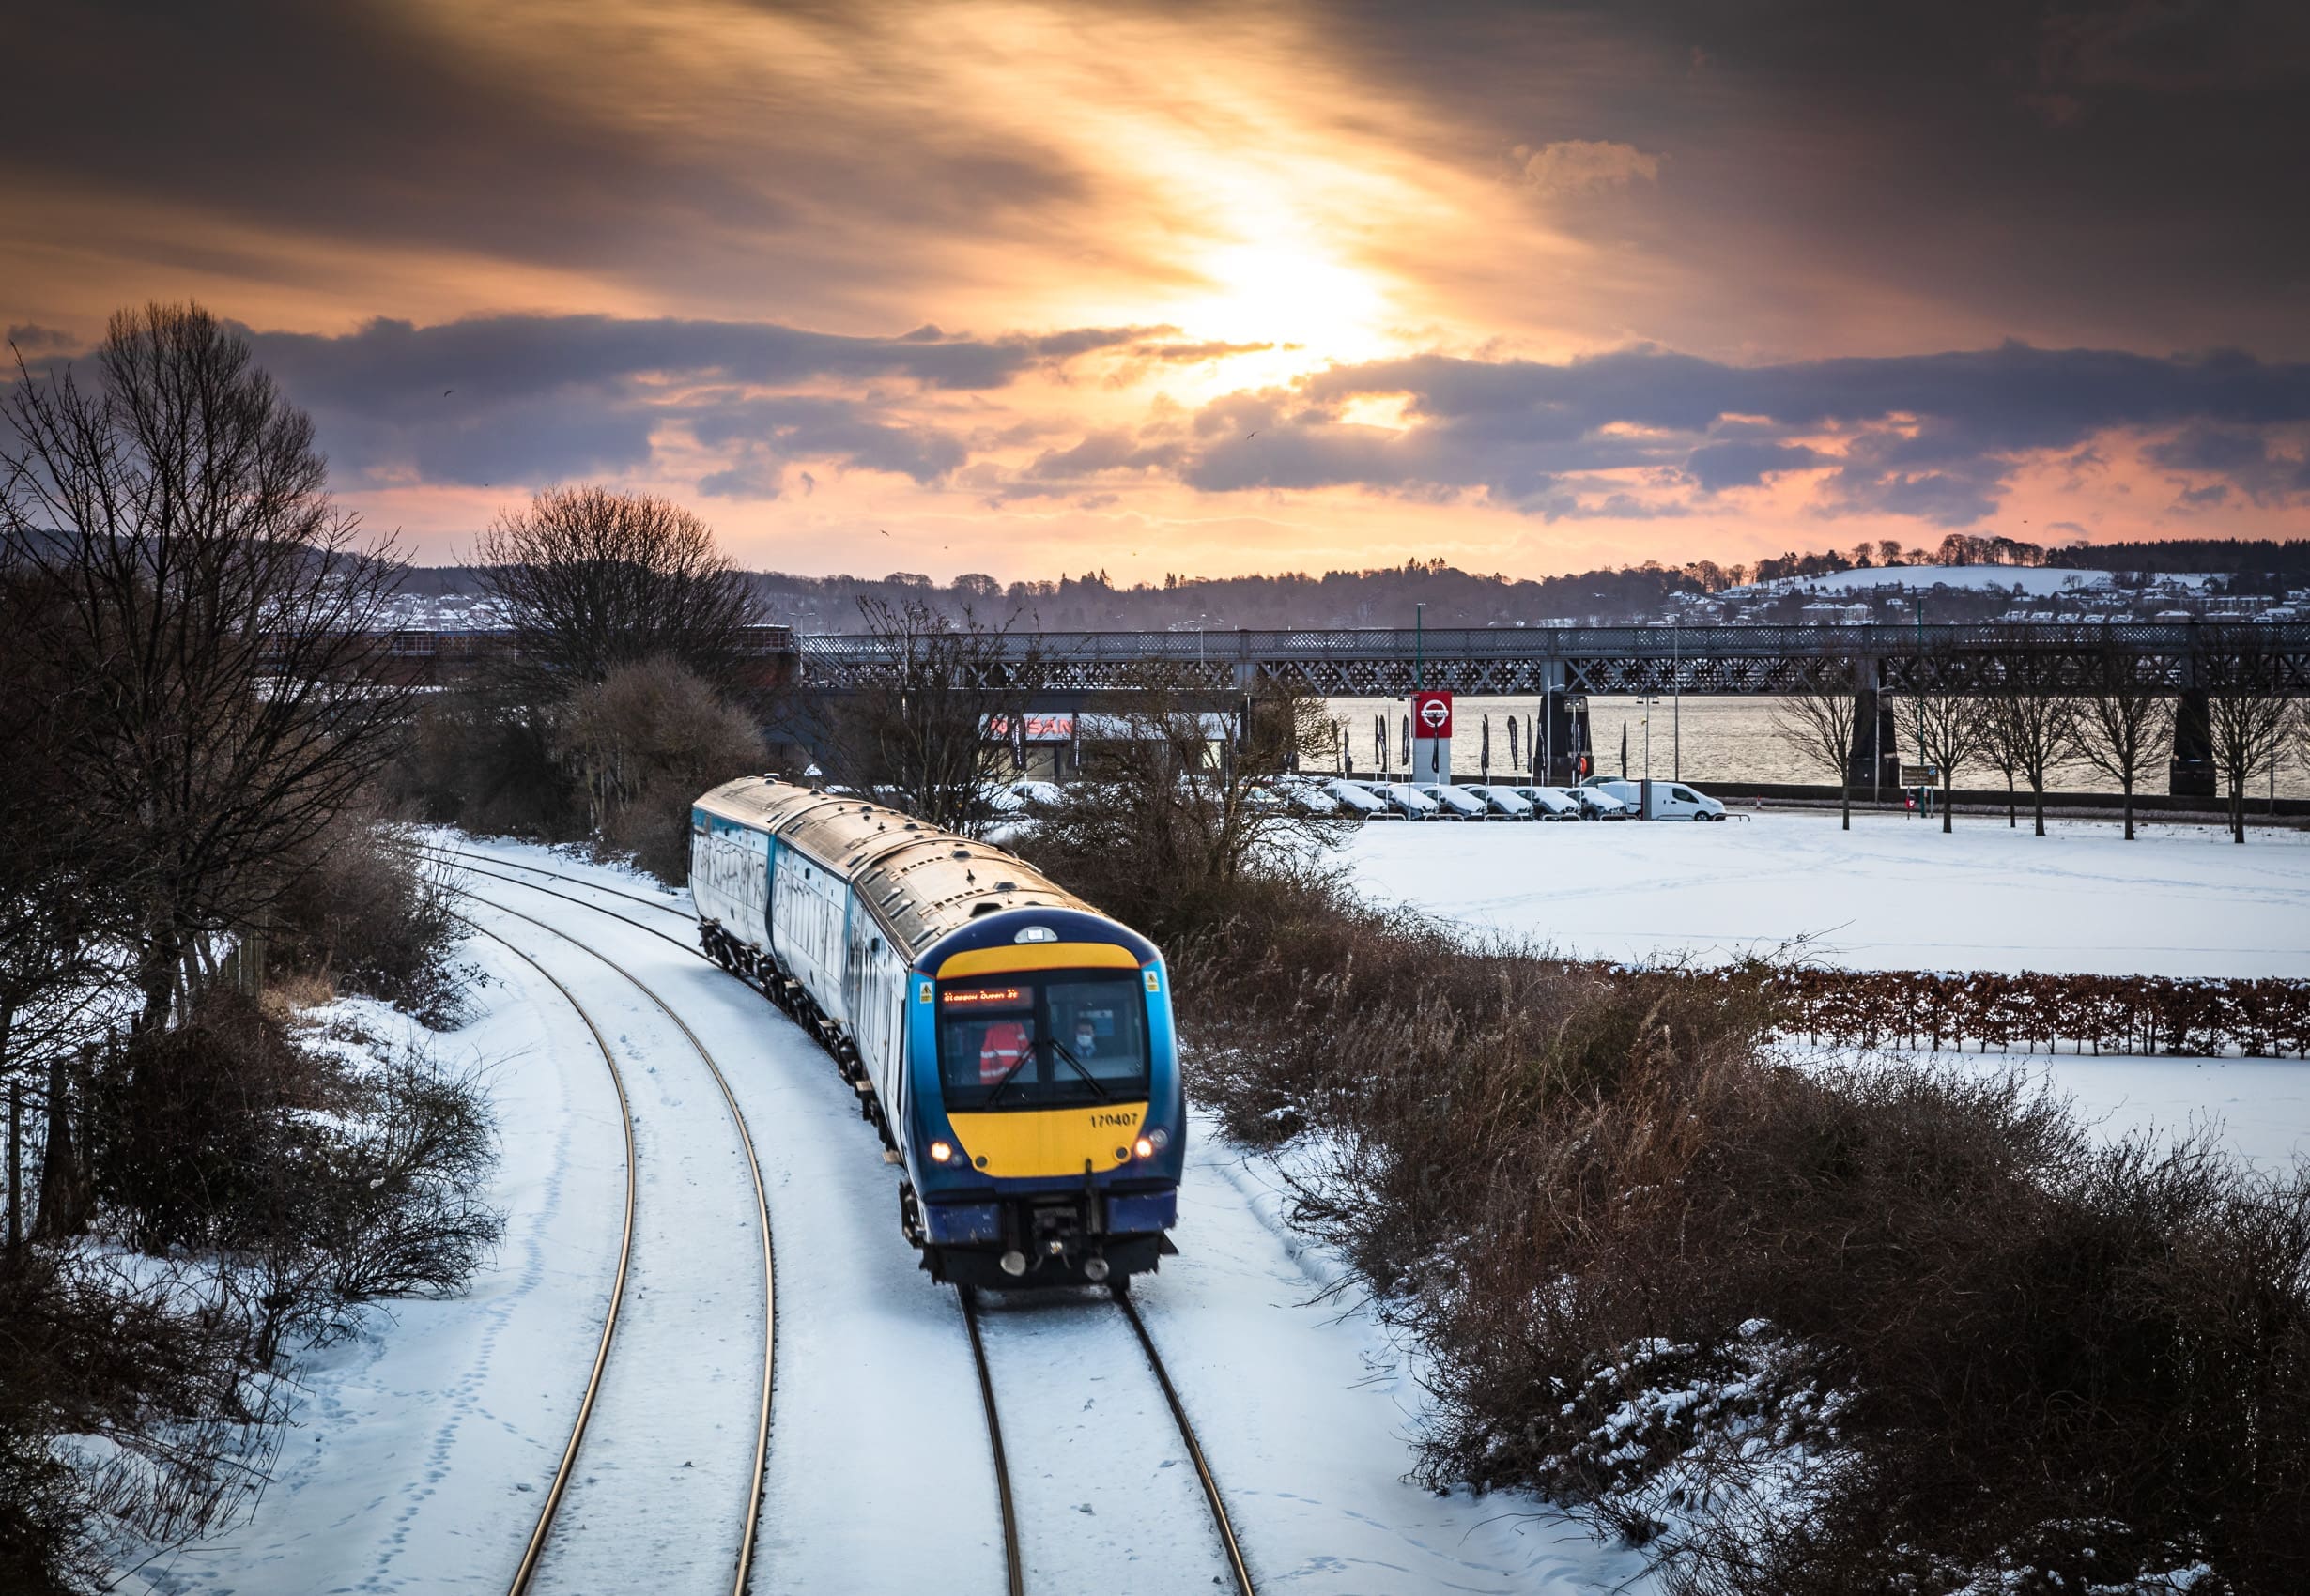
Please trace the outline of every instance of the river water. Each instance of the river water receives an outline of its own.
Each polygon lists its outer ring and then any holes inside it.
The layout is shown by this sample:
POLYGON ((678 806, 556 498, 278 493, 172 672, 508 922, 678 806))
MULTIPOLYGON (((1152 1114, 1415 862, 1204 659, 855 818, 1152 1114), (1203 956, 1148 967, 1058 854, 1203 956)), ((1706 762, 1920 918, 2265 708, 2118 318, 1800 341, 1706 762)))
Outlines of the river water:
MULTIPOLYGON (((1804 759, 1776 729, 1776 698, 1694 696, 1647 706, 1631 698, 1590 696, 1590 719, 1598 773, 1618 775, 1624 727, 1627 749, 1626 775, 1646 775, 1648 715, 1651 775, 1706 785, 1711 782, 1826 784, 1834 778, 1804 759)), ((1513 770, 1531 771, 1528 731, 1538 725, 1539 700, 1527 698, 1458 697, 1454 702, 1453 772, 1463 781, 1481 777, 1486 721, 1489 720, 1491 773, 1504 779, 1513 770), (1508 759, 1507 722, 1513 716, 1518 724, 1516 766, 1508 759)), ((1404 769, 1403 724, 1409 709, 1403 699, 1340 698, 1326 703, 1332 717, 1344 725, 1354 772, 1368 775, 1374 772, 1375 715, 1387 717, 1392 770, 1404 769)), ((2115 785, 2091 767, 2073 762, 2057 768, 2051 787, 2062 790, 2108 790, 2115 785)), ((2301 761, 2299 743, 2276 774, 2275 792, 2281 797, 2310 797, 2310 774, 2301 761)), ((2003 777, 1983 763, 1962 774, 1958 785, 1985 788, 2000 785, 2003 777)), ((2163 793, 2166 785, 2162 766, 2141 790, 2163 793)), ((2265 783, 2254 789, 2257 796, 2270 790, 2265 783)), ((1896 749, 1913 760, 1914 750, 1896 749)))

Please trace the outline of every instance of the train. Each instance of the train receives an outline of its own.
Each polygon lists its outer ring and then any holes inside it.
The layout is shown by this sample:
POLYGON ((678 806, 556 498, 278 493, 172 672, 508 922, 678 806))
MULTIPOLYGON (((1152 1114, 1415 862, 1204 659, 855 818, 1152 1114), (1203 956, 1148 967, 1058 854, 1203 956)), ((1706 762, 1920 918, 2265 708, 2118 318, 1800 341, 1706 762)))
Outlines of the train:
POLYGON ((690 884, 706 955, 760 986, 825 1047, 883 1143, 885 1159, 900 1167, 900 1227, 934 1281, 1000 1289, 1106 1283, 1118 1290, 1177 1251, 1171 1240, 1187 1139, 1168 970, 1154 944, 1003 852, 863 798, 764 776, 729 781, 692 804, 690 884))

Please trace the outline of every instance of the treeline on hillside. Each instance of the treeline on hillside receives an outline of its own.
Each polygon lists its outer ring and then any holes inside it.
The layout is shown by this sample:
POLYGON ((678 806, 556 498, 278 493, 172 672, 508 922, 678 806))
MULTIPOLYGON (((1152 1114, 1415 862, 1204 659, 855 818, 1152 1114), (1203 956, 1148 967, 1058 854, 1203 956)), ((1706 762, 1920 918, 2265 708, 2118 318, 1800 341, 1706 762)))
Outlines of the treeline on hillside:
POLYGON ((1430 1487, 1534 1491, 1645 1550, 1678 1596, 1967 1596, 1988 1590, 2280 1594, 2310 1584, 2310 1171, 2264 1177, 2218 1154, 2208 1137, 2103 1142, 2021 1078, 1899 1061, 1790 1065, 1766 1044, 1794 1021, 1776 971, 1758 964, 1720 974, 1572 965, 1520 947, 1473 946, 1418 916, 1372 911, 1281 836, 1242 847, 1236 791, 1256 758, 1181 782, 1192 750, 1083 784, 1020 844, 1039 865, 1167 948, 1196 1097, 1241 1143, 1286 1151, 1295 1223, 1332 1244, 1384 1314, 1416 1339, 1434 1407, 1421 1430, 1418 1478, 1430 1487))
POLYGON ((859 602, 924 603, 949 616, 1018 617, 1037 630, 1161 630, 1172 627, 1253 628, 1409 626, 1415 605, 1425 604, 1425 624, 1441 627, 1530 624, 1552 619, 1615 621, 1656 612, 1670 593, 1716 591, 1739 580, 1742 574, 1704 560, 1675 569, 1654 562, 1533 580, 1464 572, 1436 560, 1394 567, 1213 578, 1168 575, 1163 583, 1113 584, 1102 572, 1006 584, 970 573, 943 587, 903 572, 876 582, 844 575, 815 578, 763 572, 751 577, 765 616, 807 631, 855 631, 859 602))
MULTIPOLYGON (((747 573, 745 580, 761 620, 808 632, 858 632, 864 608, 920 606, 956 622, 967 613, 984 622, 1020 623, 1036 630, 1160 630, 1205 625, 1216 629, 1409 625, 1415 604, 1426 604, 1426 624, 1450 627, 1530 624, 1551 619, 1619 621, 1656 613, 1669 594, 1714 592, 1746 578, 1748 568, 1703 560, 1674 568, 1653 562, 1532 580, 1462 572, 1440 561, 1412 561, 1402 566, 1316 575, 1294 573, 1220 578, 1170 575, 1162 583, 1115 584, 1101 572, 1005 584, 984 574, 964 574, 943 585, 921 574, 893 573, 878 579, 845 575, 815 577, 771 572, 747 573)), ((427 596, 492 592, 492 575, 485 568, 458 567, 423 571, 410 591, 427 596)))
POLYGON ((2049 551, 2045 563, 2056 566, 2148 573, 2210 574, 2277 577, 2287 587, 2310 584, 2310 539, 2192 539, 2123 542, 2072 545, 2049 551))
POLYGON ((454 1021, 461 990, 450 898, 379 806, 376 778, 394 748, 406 703, 373 679, 375 635, 399 565, 332 505, 309 421, 284 402, 241 339, 197 307, 155 306, 116 316, 88 375, 18 373, 0 409, 0 742, 9 751, 8 795, 0 808, 0 1083, 8 1098, 9 1192, 0 1266, 0 1589, 36 1593, 114 1588, 119 1568, 218 1527, 254 1498, 297 1348, 346 1333, 373 1299, 455 1290, 496 1241, 500 1222, 479 1197, 495 1152, 486 1101, 475 1085, 415 1048, 346 1030, 319 1039, 299 1009, 335 991, 372 993, 439 1025, 454 1021))

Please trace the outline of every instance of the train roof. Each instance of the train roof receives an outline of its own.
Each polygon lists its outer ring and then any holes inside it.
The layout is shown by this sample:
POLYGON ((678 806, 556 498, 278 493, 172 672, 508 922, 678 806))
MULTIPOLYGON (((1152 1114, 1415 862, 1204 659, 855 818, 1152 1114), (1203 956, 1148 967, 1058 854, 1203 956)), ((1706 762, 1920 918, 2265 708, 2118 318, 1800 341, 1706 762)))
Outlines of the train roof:
POLYGON ((895 809, 851 795, 832 793, 766 777, 747 777, 722 785, 697 800, 699 809, 767 832, 847 881, 910 960, 943 939, 989 914, 1008 910, 1063 909, 1108 918, 1004 850, 936 828, 895 809))

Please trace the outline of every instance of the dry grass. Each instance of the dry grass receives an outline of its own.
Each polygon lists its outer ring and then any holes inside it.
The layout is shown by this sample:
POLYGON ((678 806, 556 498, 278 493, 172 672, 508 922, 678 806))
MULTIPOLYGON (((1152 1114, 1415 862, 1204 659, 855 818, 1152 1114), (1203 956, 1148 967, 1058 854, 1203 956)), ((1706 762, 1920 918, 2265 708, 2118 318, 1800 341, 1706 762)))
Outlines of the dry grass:
POLYGON ((2310 1179, 2261 1179, 2200 1143, 2105 1145, 2025 1082, 1907 1064, 1804 1070, 1778 1064, 1763 1041, 1790 1019, 1779 972, 1616 971, 1457 943, 1432 924, 1362 910, 1326 881, 1259 879, 1172 947, 1195 1093, 1240 1140, 1269 1146, 1299 1139, 1297 1220, 1331 1242, 1426 1349, 1435 1404, 1417 1474, 1428 1485, 1530 1489, 1581 1508, 1659 1558, 1675 1588, 1708 1593, 2161 1590, 2261 1591, 2310 1588, 2310 1179))

